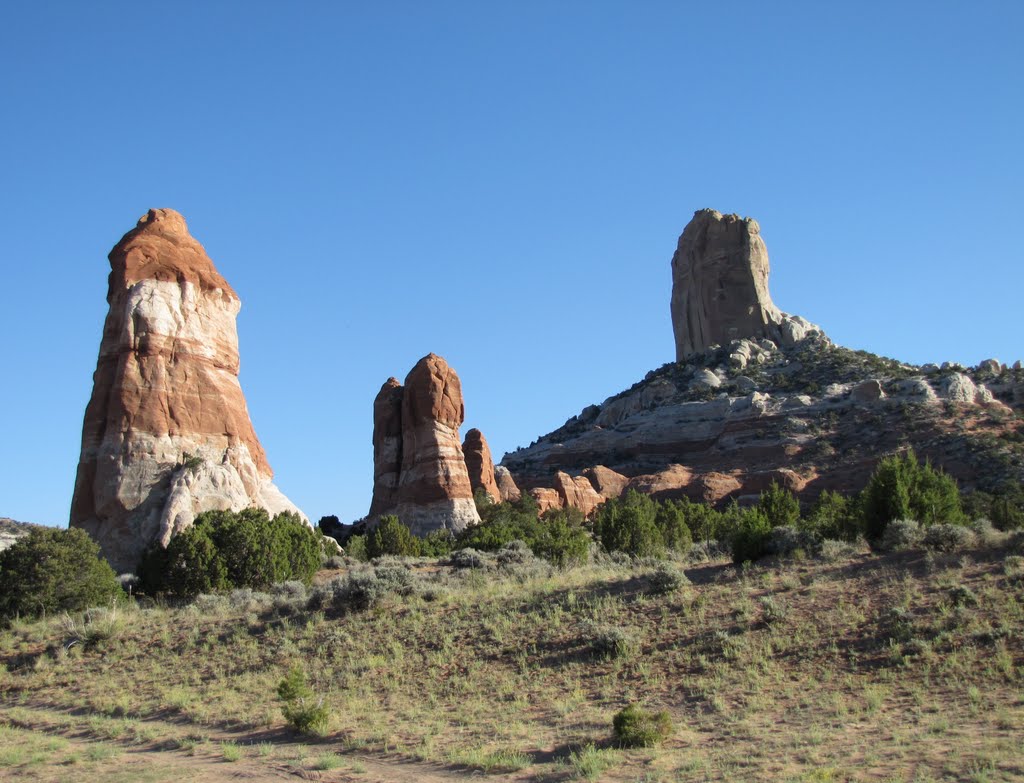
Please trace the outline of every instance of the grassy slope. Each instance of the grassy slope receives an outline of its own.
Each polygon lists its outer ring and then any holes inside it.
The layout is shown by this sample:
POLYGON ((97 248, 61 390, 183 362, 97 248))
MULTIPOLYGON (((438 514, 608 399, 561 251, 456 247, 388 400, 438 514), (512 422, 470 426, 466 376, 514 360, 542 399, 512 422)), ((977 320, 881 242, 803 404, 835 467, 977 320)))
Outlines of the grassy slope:
POLYGON ((509 779, 692 780, 1007 780, 1024 778, 1024 606, 1024 576, 1005 550, 993 547, 949 555, 859 553, 835 562, 804 560, 737 570, 721 562, 687 567, 693 585, 671 595, 649 595, 649 566, 603 564, 563 572, 525 568, 517 576, 436 570, 419 574, 431 586, 409 597, 391 596, 371 610, 334 616, 238 598, 202 608, 125 610, 112 637, 89 649, 62 650, 69 635, 59 619, 17 624, 0 639, 0 776, 60 780, 70 760, 84 776, 104 770, 106 748, 159 754, 164 769, 184 771, 197 755, 221 763, 234 746, 257 780, 321 769, 324 780, 445 780, 482 768, 509 779), (302 662, 333 712, 330 736, 306 746, 284 731, 274 687, 290 666, 302 662), (611 717, 631 700, 670 711, 677 730, 661 749, 627 751, 610 748, 611 717), (637 650, 619 659, 596 658, 591 648, 596 633, 587 621, 620 627, 637 640, 637 650))

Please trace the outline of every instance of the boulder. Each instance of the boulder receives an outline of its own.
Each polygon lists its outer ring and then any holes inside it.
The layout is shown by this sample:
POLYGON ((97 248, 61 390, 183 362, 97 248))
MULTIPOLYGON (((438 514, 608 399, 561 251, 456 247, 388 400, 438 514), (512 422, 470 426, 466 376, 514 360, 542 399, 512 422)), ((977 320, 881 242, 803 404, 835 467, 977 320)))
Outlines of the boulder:
POLYGON ((722 385, 722 381, 715 373, 708 369, 703 368, 696 371, 692 380, 690 381, 689 388, 693 390, 712 389, 717 389, 722 385))
POLYGON ((254 505, 275 513, 300 511, 272 484, 273 473, 251 423, 238 377, 239 356, 236 320, 241 305, 237 294, 220 274, 179 213, 169 209, 149 210, 109 253, 108 304, 91 395, 84 418, 81 448, 69 524, 87 531, 117 571, 134 571, 144 550, 156 541, 165 546, 173 535, 189 527, 197 514, 209 510, 240 510, 254 505))
POLYGON ((977 384, 966 374, 955 372, 944 380, 942 386, 942 395, 945 399, 955 402, 985 404, 993 401, 993 397, 990 391, 982 384, 977 384))
POLYGON ((474 428, 467 431, 463 445, 463 451, 471 485, 474 491, 481 489, 495 502, 501 502, 503 498, 496 481, 495 468, 490 449, 488 443, 480 430, 474 428))
POLYGON ((881 383, 876 379, 871 379, 860 383, 853 387, 850 396, 853 401, 861 403, 870 403, 882 399, 886 396, 881 383))
POLYGON ((582 476, 573 477, 559 470, 554 476, 554 488, 557 492, 564 507, 571 507, 579 509, 587 517, 600 505, 604 502, 605 498, 600 495, 586 477, 582 476))
POLYGON ((558 509, 564 507, 564 501, 556 489, 551 488, 541 487, 529 489, 528 493, 538 505, 538 513, 541 514, 551 509, 558 509))
POLYGON ((629 481, 627 477, 604 466, 599 465, 583 470, 582 475, 588 479, 596 492, 605 500, 619 497, 624 492, 629 481))

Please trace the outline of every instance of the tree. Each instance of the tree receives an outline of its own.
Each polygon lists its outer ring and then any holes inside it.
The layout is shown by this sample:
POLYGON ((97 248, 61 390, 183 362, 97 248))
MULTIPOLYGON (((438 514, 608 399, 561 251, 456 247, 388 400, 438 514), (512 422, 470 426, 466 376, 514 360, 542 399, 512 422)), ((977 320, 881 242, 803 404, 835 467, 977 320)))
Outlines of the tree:
POLYGON ((412 534, 411 530, 394 515, 384 515, 380 519, 376 527, 367 537, 366 546, 368 556, 372 559, 383 555, 404 556, 418 556, 420 552, 420 541, 412 534))
POLYGON ((933 469, 929 463, 920 464, 912 449, 902 456, 894 455, 881 460, 859 498, 865 533, 869 539, 878 540, 890 522, 897 519, 913 519, 925 526, 937 523, 961 524, 964 520, 959 491, 954 480, 940 470, 933 469))
POLYGON ((845 496, 825 489, 805 518, 797 524, 800 529, 819 536, 823 539, 854 541, 861 532, 860 521, 853 505, 845 496))
POLYGON ((33 528, 29 533, 0 554, 0 618, 9 619, 18 616, 34 617, 61 611, 71 612, 111 603, 123 595, 114 572, 108 563, 101 557, 98 545, 81 529, 33 528))
POLYGON ((594 520, 594 530, 596 536, 606 550, 610 552, 618 551, 639 557, 662 557, 665 551, 665 543, 661 532, 656 523, 656 505, 652 499, 633 490, 629 490, 624 497, 607 501, 597 511, 594 520))
POLYGON ((692 546, 693 538, 688 522, 688 509, 692 504, 686 499, 682 501, 666 500, 658 503, 655 513, 655 523, 661 534, 663 542, 667 548, 682 554, 688 553, 692 546))
POLYGON ((771 527, 790 526, 794 525, 800 520, 800 509, 799 502, 792 492, 772 481, 769 489, 761 493, 758 505, 759 509, 765 517, 771 527))
POLYGON ((297 579, 308 584, 319 567, 321 558, 321 536, 294 513, 282 513, 271 519, 266 509, 250 508, 238 512, 212 511, 201 513, 189 528, 174 536, 165 550, 156 545, 145 555, 139 569, 143 590, 151 594, 163 592, 186 599, 199 594, 241 587, 264 589, 273 584, 297 579))

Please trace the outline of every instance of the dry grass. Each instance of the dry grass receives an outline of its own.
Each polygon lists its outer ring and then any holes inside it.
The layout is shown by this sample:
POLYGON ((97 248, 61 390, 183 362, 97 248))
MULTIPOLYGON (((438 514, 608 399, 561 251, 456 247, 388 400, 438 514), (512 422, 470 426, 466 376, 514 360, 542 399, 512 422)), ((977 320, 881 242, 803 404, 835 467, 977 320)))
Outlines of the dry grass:
POLYGON ((85 735, 94 747, 148 748, 183 759, 187 750, 223 763, 324 769, 375 779, 354 766, 394 764, 381 778, 403 780, 403 765, 424 780, 486 774, 513 779, 873 781, 1008 780, 1024 778, 1024 668, 1024 584, 1004 550, 980 549, 967 554, 859 554, 832 562, 808 560, 757 567, 740 572, 721 562, 686 568, 692 585, 664 595, 651 594, 649 566, 601 564, 562 572, 539 568, 506 575, 426 568, 417 577, 430 588, 387 597, 367 611, 331 614, 253 597, 182 609, 137 609, 121 614, 119 632, 100 645, 67 647, 60 620, 17 624, 0 636, 0 774, 62 767, 67 750, 43 748, 53 737, 85 735), (304 751, 286 731, 274 689, 283 675, 299 663, 333 714, 328 737, 304 751), (611 717, 630 702, 669 712, 677 730, 661 748, 626 751, 611 746, 611 717), (622 656, 595 655, 591 638, 595 625, 620 629, 636 643, 622 656))

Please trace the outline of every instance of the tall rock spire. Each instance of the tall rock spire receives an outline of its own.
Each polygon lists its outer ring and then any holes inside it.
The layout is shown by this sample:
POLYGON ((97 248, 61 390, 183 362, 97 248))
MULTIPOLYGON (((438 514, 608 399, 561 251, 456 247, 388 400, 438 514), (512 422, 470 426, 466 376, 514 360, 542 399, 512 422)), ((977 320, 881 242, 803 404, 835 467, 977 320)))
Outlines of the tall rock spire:
POLYGON ((406 377, 404 387, 393 378, 384 384, 374 403, 374 491, 370 514, 374 519, 383 514, 395 514, 419 536, 441 528, 457 531, 481 521, 473 499, 472 487, 459 437, 459 428, 464 420, 464 405, 459 377, 441 356, 430 354, 418 362, 406 377), (400 430, 400 437, 396 440, 393 433, 400 430))
POLYGON ((769 265, 768 254, 756 220, 705 209, 697 212, 681 234, 672 262, 673 284, 671 304, 677 360, 705 350, 713 344, 728 344, 731 340, 745 338, 776 338, 783 317, 771 300, 768 287, 769 265))
POLYGON ((273 473, 251 423, 238 379, 239 359, 236 319, 241 306, 238 296, 214 266, 201 245, 189 233, 184 218, 172 209, 150 209, 109 253, 108 311, 102 334, 92 394, 85 413, 80 456, 69 524, 88 531, 117 570, 134 570, 143 551, 156 540, 166 545, 172 535, 190 526, 198 512, 259 506, 273 513, 299 511, 272 483, 273 473))

